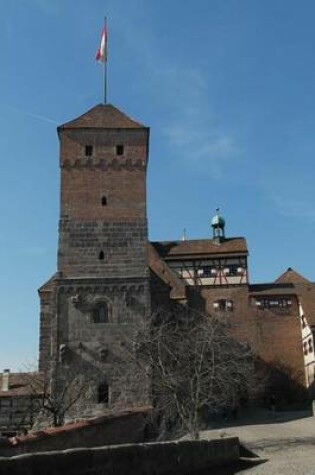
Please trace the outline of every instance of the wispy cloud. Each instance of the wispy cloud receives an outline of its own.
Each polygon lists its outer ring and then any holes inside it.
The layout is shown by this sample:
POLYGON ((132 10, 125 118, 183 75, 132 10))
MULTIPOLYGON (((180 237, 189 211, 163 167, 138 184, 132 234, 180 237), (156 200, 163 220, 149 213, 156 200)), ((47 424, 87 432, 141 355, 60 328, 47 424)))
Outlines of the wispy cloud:
MULTIPOLYGON (((203 170, 215 177, 219 178, 225 162, 240 155, 240 151, 236 131, 227 130, 223 124, 219 124, 213 107, 210 100, 211 92, 208 85, 209 79, 198 67, 191 66, 191 63, 183 63, 177 57, 166 55, 159 49, 159 40, 151 34, 154 28, 148 28, 150 21, 150 14, 147 10, 147 22, 138 22, 136 30, 132 26, 132 21, 128 15, 128 24, 124 23, 122 30, 128 39, 128 46, 139 57, 145 65, 146 83, 153 91, 158 91, 159 105, 166 113, 162 115, 163 124, 159 124, 161 132, 165 139, 173 148, 174 156, 179 156, 183 163, 196 165, 203 170)), ((140 5, 142 0, 138 0, 136 12, 143 11, 140 5)), ((138 14, 130 12, 132 17, 138 14)))
POLYGON ((311 198, 303 195, 299 197, 299 193, 291 195, 287 192, 288 193, 279 193, 272 196, 272 201, 277 211, 283 216, 298 219, 315 221, 315 197, 311 198))
POLYGON ((297 166, 295 170, 282 170, 281 175, 281 184, 279 180, 279 174, 274 173, 269 175, 271 176, 264 186, 266 194, 273 207, 278 214, 286 217, 315 222, 315 190, 312 182, 313 178, 312 174, 306 176, 303 169, 302 169, 297 166))
POLYGON ((217 124, 217 119, 210 104, 209 93, 205 77, 196 69, 188 68, 178 65, 176 70, 165 67, 154 71, 155 77, 164 84, 163 93, 163 101, 168 104, 169 112, 164 120, 165 124, 162 130, 165 137, 169 142, 175 153, 183 160, 206 171, 213 177, 219 179, 221 176, 224 163, 240 154, 240 148, 234 135, 217 124))

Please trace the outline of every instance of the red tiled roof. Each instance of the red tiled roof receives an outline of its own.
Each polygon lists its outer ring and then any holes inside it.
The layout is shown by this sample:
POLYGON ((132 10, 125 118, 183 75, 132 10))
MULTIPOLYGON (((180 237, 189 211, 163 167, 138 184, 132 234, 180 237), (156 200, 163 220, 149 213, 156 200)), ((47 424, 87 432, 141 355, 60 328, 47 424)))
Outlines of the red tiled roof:
POLYGON ((253 284, 249 286, 249 291, 252 296, 260 297, 267 296, 292 296, 297 294, 296 287, 292 284, 277 284, 273 283, 269 284, 253 284))
POLYGON ((151 242, 152 245, 162 258, 168 259, 179 258, 184 256, 187 258, 191 257, 192 258, 200 256, 206 256, 217 255, 215 256, 230 254, 247 254, 248 252, 245 238, 239 237, 231 238, 226 239, 219 244, 210 239, 177 241, 159 242, 151 242))
POLYGON ((20 443, 24 443, 31 442, 37 439, 45 437, 54 436, 63 433, 81 429, 82 428, 95 425, 99 425, 116 418, 122 418, 127 417, 131 415, 138 414, 144 414, 148 413, 152 410, 152 406, 141 406, 119 411, 109 411, 105 414, 99 417, 96 417, 75 422, 68 423, 62 426, 56 427, 48 427, 26 435, 16 436, 9 439, 12 445, 16 445, 20 443))
POLYGON ((186 286, 169 267, 166 263, 160 256, 154 246, 150 243, 148 243, 148 247, 149 261, 150 268, 161 280, 171 287, 171 291, 170 296, 175 299, 186 299, 186 286))
POLYGON ((304 283, 310 283, 310 281, 295 271, 290 267, 286 270, 286 271, 279 276, 275 281, 275 283, 291 283, 295 284, 304 283))
POLYGON ((124 129, 145 128, 145 126, 129 117, 111 104, 98 104, 79 117, 64 124, 58 127, 58 130, 63 129, 90 128, 100 128, 111 129, 122 128, 124 129))

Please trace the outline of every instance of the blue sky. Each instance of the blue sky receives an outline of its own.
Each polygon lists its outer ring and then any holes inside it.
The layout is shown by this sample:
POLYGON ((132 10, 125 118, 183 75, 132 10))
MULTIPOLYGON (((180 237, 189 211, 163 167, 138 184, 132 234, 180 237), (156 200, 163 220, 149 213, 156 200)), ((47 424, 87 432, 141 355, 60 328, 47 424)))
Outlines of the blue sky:
POLYGON ((315 2, 311 0, 80 0, 11 0, 0 2, 0 93, 1 103, 0 126, 1 166, 0 207, 1 218, 0 233, 1 278, 0 295, 0 370, 7 367, 18 369, 35 360, 37 355, 39 312, 37 290, 56 270, 59 185, 57 125, 74 118, 102 100, 102 68, 94 61, 103 17, 107 14, 109 35, 108 100, 134 118, 151 127, 150 162, 148 180, 148 213, 150 240, 178 239, 186 227, 188 238, 205 238, 211 235, 209 221, 216 207, 220 206, 227 223, 227 236, 246 236, 250 252, 250 276, 252 282, 271 281, 289 266, 315 281, 314 260, 315 206, 314 169, 315 141, 315 2))

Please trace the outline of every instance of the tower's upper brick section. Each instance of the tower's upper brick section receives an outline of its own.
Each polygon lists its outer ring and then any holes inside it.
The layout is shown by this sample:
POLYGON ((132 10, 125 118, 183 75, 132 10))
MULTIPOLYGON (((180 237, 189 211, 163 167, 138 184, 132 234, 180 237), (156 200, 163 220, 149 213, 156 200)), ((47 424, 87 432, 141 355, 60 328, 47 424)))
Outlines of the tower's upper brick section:
POLYGON ((65 129, 82 129, 87 128, 116 129, 127 129, 148 128, 140 123, 132 119, 111 104, 98 104, 77 118, 58 127, 58 131, 65 129))
POLYGON ((58 127, 60 143, 61 195, 59 234, 58 269, 65 277, 92 277, 121 278, 145 276, 147 272, 146 172, 148 156, 149 128, 132 119, 111 104, 99 104, 77 118, 58 127))

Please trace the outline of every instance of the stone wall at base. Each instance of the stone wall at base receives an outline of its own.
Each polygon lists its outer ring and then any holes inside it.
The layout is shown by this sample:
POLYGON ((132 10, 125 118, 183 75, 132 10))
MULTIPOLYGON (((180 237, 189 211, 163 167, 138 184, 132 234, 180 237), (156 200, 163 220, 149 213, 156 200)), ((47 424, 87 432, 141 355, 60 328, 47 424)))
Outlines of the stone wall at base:
POLYGON ((34 432, 24 436, 19 436, 8 439, 4 438, 0 438, 0 457, 10 457, 28 453, 31 454, 59 450, 72 449, 80 447, 94 447, 124 444, 132 444, 144 442, 145 438, 146 418, 150 410, 149 406, 115 413, 109 413, 103 416, 78 422, 72 423, 59 427, 52 427, 34 432))
POLYGON ((73 449, 64 451, 19 456, 10 458, 0 458, 0 475, 32 475, 39 473, 45 473, 45 475, 59 475, 65 473, 69 475, 99 475, 103 474, 110 475, 156 475, 185 474, 219 465, 227 465, 238 460, 239 456, 239 438, 229 438, 209 441, 188 441, 125 445, 96 448, 73 449))

